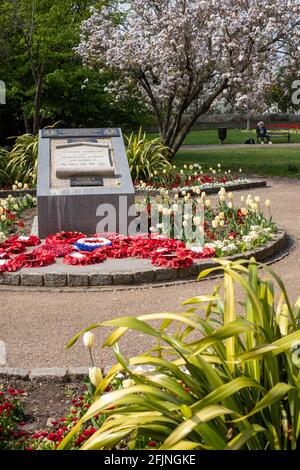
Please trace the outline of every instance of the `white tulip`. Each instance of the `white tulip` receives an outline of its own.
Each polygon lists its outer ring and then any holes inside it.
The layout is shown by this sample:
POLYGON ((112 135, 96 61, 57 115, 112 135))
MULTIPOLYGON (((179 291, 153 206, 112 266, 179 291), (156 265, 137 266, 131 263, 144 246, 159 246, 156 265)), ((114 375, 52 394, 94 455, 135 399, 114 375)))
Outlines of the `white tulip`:
POLYGON ((103 377, 102 373, 100 369, 96 367, 94 367, 89 369, 89 377, 92 384, 97 388, 103 379, 103 377))
POLYGON ((95 337, 93 333, 91 332, 85 332, 83 336, 83 342, 85 347, 89 349, 92 349, 94 347, 95 343, 95 337))
POLYGON ((271 202, 270 199, 267 199, 265 202, 265 206, 268 208, 272 207, 271 206, 271 202))
POLYGON ((136 384, 134 380, 130 379, 125 379, 127 380, 123 380, 122 385, 123 388, 128 388, 134 386, 136 384))
POLYGON ((196 226, 200 226, 202 222, 200 217, 196 216, 197 217, 194 217, 193 221, 196 226))

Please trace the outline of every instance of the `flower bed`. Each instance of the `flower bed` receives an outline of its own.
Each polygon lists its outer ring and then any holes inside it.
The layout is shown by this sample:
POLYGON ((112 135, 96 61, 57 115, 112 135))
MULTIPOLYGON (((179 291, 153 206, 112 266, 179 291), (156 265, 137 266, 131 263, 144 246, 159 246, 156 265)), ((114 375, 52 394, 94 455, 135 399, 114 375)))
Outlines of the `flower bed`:
POLYGON ((267 211, 267 215, 262 211, 260 196, 241 196, 239 203, 235 202, 233 192, 227 193, 223 187, 219 192, 219 199, 216 207, 213 207, 205 192, 202 192, 200 198, 195 198, 189 193, 183 193, 183 199, 179 198, 178 194, 172 195, 166 191, 162 191, 160 196, 154 199, 146 198, 143 203, 147 205, 150 214, 154 205, 157 206, 159 214, 158 224, 149 228, 153 234, 165 236, 168 232, 172 237, 176 231, 176 225, 178 218, 178 213, 182 215, 183 221, 183 227, 182 238, 188 247, 192 249, 197 245, 197 236, 201 238, 204 248, 214 250, 216 258, 238 253, 243 253, 263 245, 274 238, 277 228, 272 219, 270 210, 271 202, 267 199, 264 204, 267 211), (186 207, 191 208, 187 213, 186 207))
POLYGON ((42 245, 38 237, 13 236, 0 244, 0 273, 15 272, 24 268, 36 268, 54 264, 58 258, 63 258, 63 263, 74 266, 85 266, 103 263, 108 258, 118 259, 135 258, 150 260, 153 266, 178 269, 188 268, 197 260, 227 256, 250 251, 263 246, 274 238, 277 230, 270 213, 270 200, 264 201, 269 215, 264 214, 261 208, 259 196, 242 198, 239 204, 235 203, 233 193, 227 193, 223 187, 219 193, 219 200, 216 207, 212 207, 211 202, 204 192, 197 200, 187 193, 182 200, 177 195, 173 197, 165 192, 154 200, 145 200, 149 214, 149 226, 154 206, 158 211, 157 225, 148 227, 150 234, 131 236, 124 236, 117 234, 97 234, 87 239, 85 234, 77 232, 63 232, 49 236, 42 245), (176 234, 176 225, 179 212, 182 216, 182 229, 176 234), (187 206, 191 210, 186 212, 187 206))
POLYGON ((10 234, 18 232, 16 233, 22 234, 25 225, 22 219, 22 215, 25 210, 33 208, 36 206, 36 198, 29 194, 25 194, 17 197, 10 195, 5 199, 0 199, 0 243, 4 242, 10 234))
POLYGON ((251 183, 251 179, 242 176, 242 169, 239 170, 239 175, 233 175, 230 169, 223 171, 220 163, 218 164, 216 169, 212 168, 205 172, 199 164, 193 164, 189 165, 185 165, 182 169, 178 170, 175 164, 172 171, 165 170, 161 173, 155 172, 151 174, 151 181, 145 182, 142 180, 135 182, 135 190, 150 193, 163 189, 170 190, 179 193, 183 191, 192 191, 196 194, 214 188, 218 188, 232 186, 238 186, 251 183))
MULTIPOLYGON (((9 387, 0 393, 0 450, 23 450, 27 451, 44 450, 55 450, 67 435, 88 410, 92 404, 93 398, 94 387, 89 378, 86 378, 86 385, 81 386, 82 393, 73 393, 70 398, 71 404, 68 411, 62 416, 57 416, 50 421, 46 427, 38 427, 33 431, 24 430, 27 424, 24 403, 24 397, 28 395, 25 391, 9 387)), ((72 440, 70 447, 71 450, 78 450, 99 428, 108 416, 110 411, 108 410, 107 414, 98 416, 91 421, 86 422, 72 440)), ((106 389, 105 393, 130 386, 130 382, 124 374, 118 374, 117 376, 106 389)), ((140 439, 137 444, 137 448, 144 449, 156 447, 159 444, 150 437, 147 439, 140 439)), ((126 442, 124 442, 124 449, 126 449, 126 442)), ((30 399, 31 394, 27 397, 30 399)))
POLYGON ((20 443, 29 437, 28 433, 22 431, 21 427, 22 427, 24 415, 23 409, 21 401, 21 397, 25 394, 24 390, 17 390, 13 388, 9 388, 5 391, 0 390, 0 450, 12 450, 16 442, 20 443))

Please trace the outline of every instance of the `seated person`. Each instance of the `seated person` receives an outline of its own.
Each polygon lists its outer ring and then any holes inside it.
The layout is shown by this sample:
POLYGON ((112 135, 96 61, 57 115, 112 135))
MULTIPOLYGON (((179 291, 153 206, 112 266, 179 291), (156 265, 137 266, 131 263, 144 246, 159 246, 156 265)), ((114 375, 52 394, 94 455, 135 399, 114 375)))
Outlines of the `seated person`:
POLYGON ((265 143, 265 139, 269 144, 272 144, 270 137, 267 132, 264 122, 259 122, 257 125, 256 131, 257 137, 257 142, 261 141, 261 145, 265 143))

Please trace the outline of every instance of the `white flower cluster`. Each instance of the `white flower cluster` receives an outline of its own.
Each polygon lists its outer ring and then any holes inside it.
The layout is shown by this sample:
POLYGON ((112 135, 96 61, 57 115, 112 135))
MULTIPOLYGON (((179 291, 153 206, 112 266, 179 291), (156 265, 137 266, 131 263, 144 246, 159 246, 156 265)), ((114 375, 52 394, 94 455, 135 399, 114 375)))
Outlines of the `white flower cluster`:
POLYGON ((275 236, 272 232, 271 228, 264 228, 260 226, 256 225, 258 226, 251 226, 250 231, 246 236, 245 234, 242 238, 242 243, 243 241, 246 245, 246 249, 251 249, 255 243, 255 242, 261 238, 271 239, 275 236))
MULTIPOLYGON (((288 53, 291 46, 296 52, 299 48, 299 27, 300 7, 299 0, 266 0, 257 6, 257 2, 242 2, 238 0, 195 0, 188 2, 184 0, 130 0, 121 15, 116 14, 115 5, 105 6, 99 9, 91 8, 91 17, 82 24, 81 42, 77 50, 82 57, 85 63, 98 63, 100 71, 105 66, 121 73, 123 82, 132 79, 138 83, 140 90, 161 117, 160 110, 170 109, 165 119, 170 121, 170 115, 177 117, 191 111, 191 120, 207 110, 207 104, 212 104, 226 92, 240 91, 239 101, 241 105, 249 100, 249 92, 254 89, 260 100, 263 95, 260 90, 273 79, 278 69, 275 58, 278 58, 278 50, 284 49, 288 53), (116 22, 116 16, 120 16, 122 20, 116 22)), ((284 54, 288 61, 287 70, 295 54, 284 54)), ((178 121, 174 118, 175 127, 178 121)), ((133 90, 129 86, 128 93, 133 90)))
POLYGON ((250 227, 250 232, 243 236, 239 239, 235 240, 234 238, 229 236, 228 238, 223 240, 219 240, 206 244, 205 247, 212 248, 226 256, 237 253, 243 250, 243 249, 250 250, 254 248, 259 240, 270 240, 274 238, 274 234, 271 228, 264 228, 258 225, 250 227))

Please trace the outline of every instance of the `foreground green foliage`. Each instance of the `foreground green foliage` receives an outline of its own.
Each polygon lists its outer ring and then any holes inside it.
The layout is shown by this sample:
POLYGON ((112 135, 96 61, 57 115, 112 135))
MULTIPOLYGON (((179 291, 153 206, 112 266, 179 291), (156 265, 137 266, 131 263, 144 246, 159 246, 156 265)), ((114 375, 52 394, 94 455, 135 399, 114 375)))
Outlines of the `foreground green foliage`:
POLYGON ((5 149, 0 147, 0 186, 4 185, 5 184, 9 181, 9 177, 6 170, 7 165, 9 156, 9 152, 5 149))
MULTIPOLYGON (((84 332, 102 326, 116 328, 104 343, 106 347, 113 347, 118 362, 100 383, 96 390, 92 406, 60 445, 60 449, 66 449, 82 425, 96 415, 107 414, 107 419, 81 448, 86 450, 99 449, 111 449, 124 439, 129 440, 129 447, 134 449, 138 440, 150 436, 160 442, 160 449, 187 450, 191 449, 216 450, 224 449, 273 450, 299 449, 300 419, 300 329, 300 299, 293 307, 290 303, 284 285, 277 275, 266 266, 262 275, 256 262, 252 260, 247 268, 249 261, 221 262, 219 268, 207 270, 201 277, 222 269, 224 276, 223 281, 215 288, 212 294, 197 296, 183 303, 188 309, 183 313, 168 313, 119 318, 90 326, 84 332), (157 339, 157 345, 150 351, 127 360, 122 354, 117 342, 126 334, 129 328, 157 339), (103 393, 118 373, 125 371, 132 380, 129 387, 107 393, 103 393), (237 287, 243 294, 238 308, 237 287), (150 325, 151 321, 161 322, 160 327, 150 325), (146 370, 137 366, 152 366, 146 370)), ((70 341, 72 346, 83 332, 70 341)))
POLYGON ((36 183, 37 173, 38 149, 38 135, 26 134, 18 137, 9 155, 6 171, 10 183, 17 181, 23 183, 29 183, 34 187, 36 183))
POLYGON ((156 138, 151 140, 147 139, 145 132, 143 135, 140 127, 138 134, 133 133, 128 137, 126 138, 127 150, 127 155, 132 178, 134 181, 141 180, 149 181, 153 177, 154 173, 162 174, 164 172, 170 171, 172 167, 169 161, 170 153, 170 149, 162 144, 160 138, 156 138))

